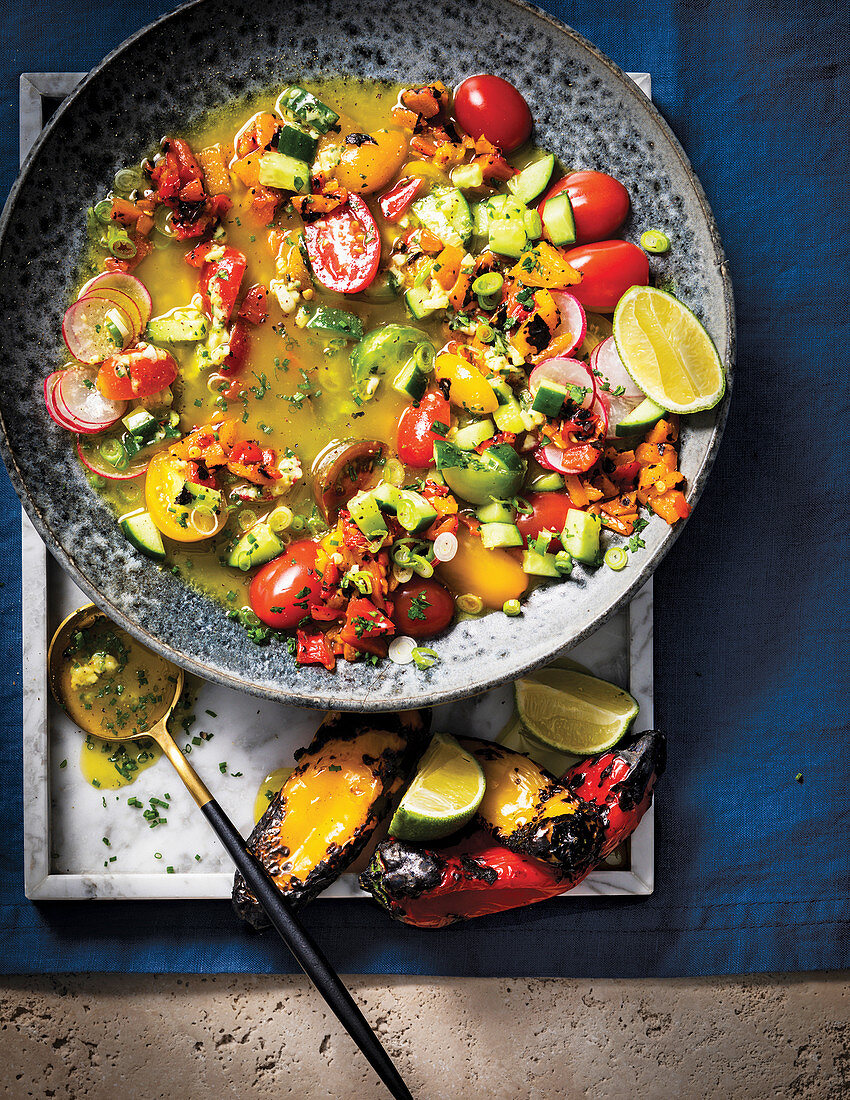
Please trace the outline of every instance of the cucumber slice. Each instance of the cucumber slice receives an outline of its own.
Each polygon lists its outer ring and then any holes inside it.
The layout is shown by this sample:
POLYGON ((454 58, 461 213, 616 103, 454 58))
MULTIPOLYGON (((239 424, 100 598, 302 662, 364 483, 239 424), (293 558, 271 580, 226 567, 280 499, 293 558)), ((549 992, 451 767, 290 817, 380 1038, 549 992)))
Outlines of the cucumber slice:
POLYGON ((488 246, 491 251, 517 259, 521 256, 528 243, 528 238, 524 225, 524 219, 495 218, 490 221, 488 231, 488 246))
POLYGON ((527 550, 523 553, 522 566, 524 572, 530 575, 551 578, 558 578, 562 575, 554 563, 556 555, 548 553, 541 553, 531 550, 527 550))
POLYGON ((181 343, 198 342, 205 339, 208 333, 209 324, 205 315, 198 310, 188 307, 179 307, 166 314, 150 319, 145 332, 145 338, 155 344, 168 343, 181 343))
POLYGON ((163 560, 165 556, 165 550, 162 536, 149 513, 143 512, 121 518, 119 525, 124 535, 133 546, 143 554, 155 560, 163 560))
POLYGON ((372 493, 360 491, 348 503, 348 509, 352 519, 366 538, 372 540, 381 538, 387 534, 388 529, 381 513, 378 502, 372 493))
POLYGON ((279 152, 266 152, 259 159, 259 183, 264 186, 301 193, 308 193, 310 188, 310 166, 304 161, 279 152))
POLYGON ((540 214, 537 210, 527 210, 524 216, 524 227, 529 241, 537 241, 542 235, 542 222, 540 214))
POLYGON ((479 164, 467 164, 458 166, 452 170, 450 177, 454 186, 463 190, 472 189, 477 189, 483 187, 483 167, 479 164))
POLYGON ((493 422, 489 417, 471 423, 457 429, 452 438, 452 442, 464 451, 472 451, 481 443, 495 435, 495 427, 493 422))
POLYGON ((429 501, 420 494, 412 490, 401 490, 396 515, 401 526, 411 534, 417 534, 427 529, 437 519, 437 513, 429 501))
POLYGON ((589 565, 595 564, 598 558, 601 521, 599 516, 576 509, 570 509, 561 535, 561 541, 565 550, 575 559, 589 565))
POLYGON ((283 544, 267 523, 259 522, 242 535, 233 548, 226 563, 231 567, 246 571, 255 566, 269 562, 283 552, 284 548, 283 544))
POLYGON ((318 307, 307 321, 306 328, 330 333, 336 336, 348 339, 360 340, 363 335, 363 327, 361 318, 347 311, 326 307, 318 307))
POLYGON ((315 157, 318 141, 314 135, 301 127, 285 122, 278 132, 276 145, 277 151, 311 165, 315 157))
POLYGON ((532 405, 532 410, 542 413, 548 417, 556 417, 560 412, 567 397, 567 387, 545 379, 540 385, 536 393, 532 405))
POLYGON ((275 109, 281 115, 289 115, 300 123, 311 127, 322 134, 338 128, 339 115, 309 92, 298 86, 290 86, 283 91, 276 102, 275 109))
POLYGON ((412 206, 412 210, 419 222, 430 230, 446 245, 464 247, 472 235, 473 221, 468 202, 456 187, 436 187, 426 196, 415 201, 412 206))
POLYGON ((507 182, 508 189, 519 201, 528 205, 543 192, 549 182, 554 168, 555 160, 554 155, 548 154, 539 160, 533 162, 507 182))
POLYGON ((421 400, 428 386, 428 377, 412 358, 401 370, 392 381, 392 388, 402 394, 409 397, 415 402, 421 400))
POLYGON ((517 434, 526 430, 525 422, 520 404, 515 398, 511 397, 506 403, 502 404, 491 414, 497 428, 501 431, 517 434))
POLYGON ((530 483, 529 488, 534 492, 551 492, 563 490, 565 486, 565 480, 561 474, 554 472, 550 472, 542 475, 535 479, 530 483))
POLYGON ((414 319, 424 319, 443 309, 447 308, 449 299, 448 293, 427 284, 419 287, 413 287, 405 293, 405 303, 414 319))
POLYGON ((479 530, 481 541, 485 548, 490 549, 523 546, 523 538, 517 527, 513 523, 493 522, 482 524, 479 530))
POLYGON ((401 499, 401 490, 397 487, 387 482, 381 481, 378 485, 373 488, 371 492, 381 511, 394 515, 397 513, 399 503, 401 499))
POLYGON ((148 442, 156 432, 158 425, 156 418, 147 410, 143 408, 137 408, 123 417, 122 422, 129 433, 141 443, 148 442))
POLYGON ((622 436, 636 434, 646 430, 655 424, 666 414, 666 410, 648 397, 626 417, 615 426, 615 435, 622 436))
POLYGON ((576 243, 576 233, 574 217, 570 200, 566 191, 561 191, 545 202, 544 208, 541 216, 545 233, 553 245, 560 246, 576 243))
POLYGON ((505 502, 498 500, 494 500, 476 509, 476 516, 482 524, 515 524, 516 510, 505 502))

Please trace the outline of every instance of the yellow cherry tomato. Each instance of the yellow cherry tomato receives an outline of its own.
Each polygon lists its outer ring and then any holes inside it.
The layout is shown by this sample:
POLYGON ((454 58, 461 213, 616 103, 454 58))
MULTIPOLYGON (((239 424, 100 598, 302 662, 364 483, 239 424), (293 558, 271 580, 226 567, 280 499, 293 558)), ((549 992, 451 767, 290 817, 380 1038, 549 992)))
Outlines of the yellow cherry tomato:
POLYGON ((217 510, 201 500, 196 505, 176 503, 184 489, 188 467, 185 461, 166 451, 155 454, 148 466, 145 485, 145 500, 148 511, 154 523, 163 535, 180 542, 196 542, 210 537, 222 529, 227 519, 226 509, 219 506, 217 510))
POLYGON ((382 188, 390 182, 404 163, 408 153, 408 138, 401 130, 376 130, 369 136, 372 140, 359 145, 344 143, 341 147, 341 157, 339 165, 333 170, 333 175, 343 187, 360 194, 369 194, 382 188))
POLYGON ((458 548, 454 558, 436 566, 438 575, 453 591, 478 596, 485 606, 499 611, 507 600, 519 599, 527 589, 529 580, 520 563, 505 550, 484 548, 482 541, 462 525, 458 529, 458 548))
POLYGON ((495 411, 498 406, 498 400, 492 387, 478 370, 462 357, 449 352, 445 352, 437 356, 435 366, 437 380, 447 379, 450 384, 449 400, 451 404, 461 407, 474 414, 485 414, 495 411))

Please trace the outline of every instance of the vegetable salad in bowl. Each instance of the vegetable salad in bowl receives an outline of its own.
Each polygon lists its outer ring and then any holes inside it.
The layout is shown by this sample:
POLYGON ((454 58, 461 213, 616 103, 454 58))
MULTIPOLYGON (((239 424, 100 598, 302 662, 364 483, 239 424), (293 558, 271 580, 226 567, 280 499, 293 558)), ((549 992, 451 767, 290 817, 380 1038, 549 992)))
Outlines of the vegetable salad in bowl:
POLYGON ((89 209, 90 270, 64 315, 63 336, 72 359, 45 380, 45 400, 51 417, 75 436, 78 455, 131 545, 219 601, 259 645, 281 631, 299 663, 334 668, 338 659, 434 664, 440 652, 428 643, 460 617, 522 614, 523 601, 536 585, 569 583, 575 565, 622 570, 648 522, 676 524, 691 511, 678 461, 679 414, 711 408, 723 394, 723 373, 715 348, 696 317, 665 289, 651 286, 647 253, 672 247, 665 234, 642 225, 641 247, 617 236, 631 216, 628 190, 606 172, 567 168, 530 142, 533 118, 519 90, 495 75, 465 79, 452 95, 440 81, 416 88, 340 80, 282 89, 247 106, 224 108, 187 135, 167 135, 149 159, 117 173, 112 192, 89 209))

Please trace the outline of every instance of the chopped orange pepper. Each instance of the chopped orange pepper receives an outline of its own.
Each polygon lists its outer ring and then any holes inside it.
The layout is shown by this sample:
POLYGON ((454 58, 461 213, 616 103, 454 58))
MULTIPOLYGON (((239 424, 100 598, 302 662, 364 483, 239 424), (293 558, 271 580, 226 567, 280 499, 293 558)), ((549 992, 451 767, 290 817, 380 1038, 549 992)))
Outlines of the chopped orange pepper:
POLYGON ((254 187, 259 186, 259 152, 251 152, 244 156, 233 161, 231 165, 231 169, 240 181, 247 187, 254 187))
POLYGON ((682 492, 676 489, 668 489, 667 491, 650 499, 649 503, 652 509, 670 525, 675 524, 679 519, 687 518, 691 510, 682 492))
POLYGON ((434 278, 445 291, 450 291, 457 281, 464 252, 462 248, 448 245, 438 255, 432 270, 434 278))
POLYGON ((570 499, 574 505, 580 508, 585 507, 589 502, 584 486, 578 476, 574 474, 567 474, 565 478, 566 485, 570 499))
POLYGON ((422 250, 429 254, 436 254, 443 250, 443 242, 429 229, 424 227, 420 230, 419 239, 419 243, 422 250))
POLYGON ((451 291, 449 297, 450 304, 454 310, 461 311, 468 300, 472 281, 472 276, 465 273, 461 273, 458 278, 451 291))
POLYGON ((232 186, 225 155, 224 147, 219 143, 198 151, 197 158, 204 172, 206 188, 210 195, 224 194, 230 191, 232 186))
POLYGON ((147 214, 141 214, 136 223, 136 232, 143 236, 147 236, 154 227, 154 218, 147 214))
POLYGON ((546 241, 539 241, 534 247, 525 251, 509 273, 510 276, 527 286, 550 288, 554 289, 566 287, 580 282, 581 274, 564 259, 563 253, 546 241))
POLYGON ((417 124, 419 116, 415 112, 403 107, 395 107, 390 111, 392 119, 395 123, 407 129, 414 130, 417 124))

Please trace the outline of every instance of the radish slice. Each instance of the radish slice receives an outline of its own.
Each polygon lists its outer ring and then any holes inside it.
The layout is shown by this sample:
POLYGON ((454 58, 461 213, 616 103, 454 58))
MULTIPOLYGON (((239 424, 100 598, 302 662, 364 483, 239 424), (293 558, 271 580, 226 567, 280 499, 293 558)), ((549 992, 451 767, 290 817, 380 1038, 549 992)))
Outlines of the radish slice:
POLYGON ((142 459, 136 458, 125 470, 118 470, 104 459, 99 452, 99 444, 92 441, 78 439, 76 448, 79 457, 84 466, 91 472, 107 479, 122 481, 137 478, 146 472, 150 455, 142 459))
POLYGON ((109 300, 90 296, 86 296, 70 306, 65 312, 62 329, 65 342, 74 358, 85 364, 99 364, 110 355, 123 349, 133 331, 133 325, 126 311, 109 300))
POLYGON ((74 369, 64 371, 58 383, 57 400, 60 410, 73 420, 86 425, 93 430, 102 431, 114 424, 124 413, 127 407, 127 401, 115 401, 104 397, 96 387, 97 372, 93 370, 74 369))
POLYGON ((131 342, 135 342, 141 334, 144 327, 140 308, 134 299, 124 292, 110 287, 96 287, 91 289, 84 295, 78 296, 78 302, 84 299, 99 298, 107 300, 119 307, 127 314, 130 319, 133 329, 131 342))
POLYGON ((585 337, 587 326, 585 311, 576 298, 567 292, 559 291, 549 291, 559 311, 559 323, 552 337, 553 341, 569 334, 573 340, 572 344, 559 349, 559 355, 568 356, 581 345, 585 337))
POLYGON ((594 402, 595 388, 594 378, 589 367, 578 360, 566 357, 558 357, 544 361, 534 368, 529 378, 529 389, 533 396, 545 380, 559 385, 579 387, 586 391, 581 407, 590 408, 594 402))
POLYGON ((58 406, 56 401, 57 387, 63 372, 57 371, 48 376, 45 380, 44 384, 45 404, 50 417, 63 429, 74 432, 84 430, 89 433, 93 430, 89 427, 83 428, 63 412, 58 406))
POLYGON ((119 272, 102 272, 87 282, 79 292, 78 299, 82 297, 96 289, 109 288, 123 292, 131 298, 139 309, 141 320, 141 331, 145 328, 150 318, 152 310, 152 301, 151 296, 144 284, 137 277, 127 273, 119 272))
POLYGON ((605 393, 616 390, 622 387, 623 392, 620 396, 628 398, 636 398, 640 401, 644 400, 645 395, 636 385, 626 370, 619 356, 614 338, 611 336, 602 341, 594 350, 591 356, 591 367, 602 380, 608 383, 609 390, 599 387, 605 393))

